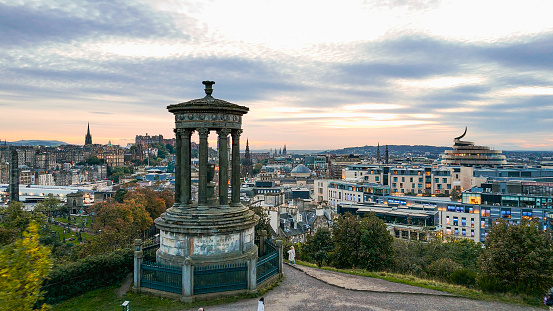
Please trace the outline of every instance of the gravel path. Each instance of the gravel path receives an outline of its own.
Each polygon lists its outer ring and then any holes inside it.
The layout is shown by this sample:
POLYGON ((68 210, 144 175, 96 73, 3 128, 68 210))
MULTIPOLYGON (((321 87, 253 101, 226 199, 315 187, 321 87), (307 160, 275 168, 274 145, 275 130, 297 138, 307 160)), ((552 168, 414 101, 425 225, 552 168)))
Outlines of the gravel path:
MULTIPOLYGON (((417 293, 410 292, 412 286, 387 282, 382 280, 356 276, 344 275, 337 276, 335 272, 321 270, 316 276, 327 281, 322 281, 298 269, 285 265, 284 269, 285 277, 281 284, 265 295, 265 311, 304 310, 373 310, 377 311, 394 310, 528 310, 540 310, 535 308, 492 302, 488 302, 448 296, 440 292, 431 293, 422 291, 417 293), (334 279, 342 284, 334 284, 328 283, 334 279), (341 288, 344 283, 353 289, 341 288)), ((257 307, 257 299, 246 299, 231 304, 206 307, 206 311, 247 311, 255 311, 257 307)), ((186 310, 188 311, 197 311, 197 308, 186 310)))

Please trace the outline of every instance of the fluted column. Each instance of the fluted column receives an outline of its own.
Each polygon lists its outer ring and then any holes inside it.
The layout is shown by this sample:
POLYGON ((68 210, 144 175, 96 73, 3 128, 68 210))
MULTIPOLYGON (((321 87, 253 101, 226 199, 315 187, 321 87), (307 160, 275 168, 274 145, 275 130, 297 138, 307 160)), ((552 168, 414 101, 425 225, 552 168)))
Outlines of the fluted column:
POLYGON ((228 163, 229 159, 228 150, 228 136, 230 133, 230 129, 221 129, 217 131, 219 138, 218 136, 219 154, 219 204, 222 206, 228 205, 228 163))
POLYGON ((232 136, 232 175, 231 179, 232 189, 231 203, 234 205, 240 204, 240 136, 243 130, 232 130, 231 134, 232 136))
POLYGON ((199 147, 199 176, 198 199, 198 205, 207 205, 207 183, 208 155, 208 143, 207 139, 210 131, 206 128, 199 128, 198 131, 200 140, 199 147))
POLYGON ((179 205, 181 202, 181 185, 182 181, 181 172, 181 168, 183 164, 181 149, 182 144, 181 137, 181 130, 175 128, 176 144, 176 148, 175 171, 175 205, 179 205))
POLYGON ((181 184, 180 182, 181 188, 180 192, 181 194, 181 205, 189 205, 192 199, 191 194, 191 136, 194 130, 192 129, 181 129, 181 143, 180 150, 181 158, 180 163, 180 168, 181 184))

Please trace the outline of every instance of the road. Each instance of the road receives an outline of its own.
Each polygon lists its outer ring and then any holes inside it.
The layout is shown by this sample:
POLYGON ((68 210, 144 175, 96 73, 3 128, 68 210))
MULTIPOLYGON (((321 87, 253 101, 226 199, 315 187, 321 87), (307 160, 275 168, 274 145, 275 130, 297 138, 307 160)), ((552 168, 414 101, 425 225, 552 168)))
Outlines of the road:
MULTIPOLYGON (((397 310, 534 310, 540 309, 493 302, 480 301, 454 297, 446 293, 364 277, 346 275, 339 273, 297 266, 305 271, 285 265, 284 270, 285 278, 279 285, 265 295, 265 311, 307 310, 372 310, 376 311, 397 310)), ((206 311, 255 311, 257 307, 257 299, 245 299, 231 304, 204 307, 206 311)), ((197 311, 195 307, 186 311, 197 311)))

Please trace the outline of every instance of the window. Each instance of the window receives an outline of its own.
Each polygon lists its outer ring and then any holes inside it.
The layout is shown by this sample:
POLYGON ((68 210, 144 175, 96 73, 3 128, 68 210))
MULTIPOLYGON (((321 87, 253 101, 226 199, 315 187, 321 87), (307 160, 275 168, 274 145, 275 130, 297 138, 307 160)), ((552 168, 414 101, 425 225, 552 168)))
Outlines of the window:
POLYGON ((456 228, 455 228, 454 232, 455 230, 455 235, 458 235, 459 234, 459 230, 460 229, 456 228))
POLYGON ((474 230, 471 230, 471 237, 474 237, 475 235, 474 230))
POLYGON ((435 178, 434 181, 435 183, 439 183, 439 178, 435 178))
POLYGON ((446 232, 446 234, 450 235, 452 232, 451 227, 447 227, 446 232))
POLYGON ((446 216, 446 224, 449 225, 450 223, 450 217, 448 216, 446 216))
POLYGON ((396 187, 397 184, 396 183, 392 183, 392 187, 396 187))
POLYGON ((447 183, 447 178, 442 178, 442 183, 447 183))
POLYGON ((466 229, 462 229, 462 236, 466 236, 466 229))
POLYGON ((410 177, 410 181, 412 184, 413 180, 413 177, 410 177))
POLYGON ((532 211, 530 210, 522 210, 522 219, 524 219, 528 220, 532 219, 532 211))
POLYGON ((403 182, 405 182, 405 177, 402 177, 401 180, 403 182))
POLYGON ((471 227, 474 228, 474 218, 471 218, 471 227))
POLYGON ((501 212, 501 217, 503 218, 510 219, 511 217, 511 210, 509 209, 502 209, 501 212))
POLYGON ((484 217, 490 217, 490 210, 488 209, 482 209, 481 212, 481 216, 484 217))
POLYGON ((481 220, 481 228, 485 228, 485 221, 483 220, 481 220))
POLYGON ((453 224, 454 226, 458 226, 458 217, 453 217, 453 224))
POLYGON ((464 216, 461 220, 461 224, 462 226, 466 226, 466 219, 464 216))
POLYGON ((421 176, 418 181, 420 183, 424 182, 423 181, 423 179, 421 176))
POLYGON ((398 178, 397 177, 393 177, 393 181, 396 182, 398 181, 398 178))
POLYGON ((377 181, 379 181, 379 176, 375 176, 375 181, 379 182, 377 181))

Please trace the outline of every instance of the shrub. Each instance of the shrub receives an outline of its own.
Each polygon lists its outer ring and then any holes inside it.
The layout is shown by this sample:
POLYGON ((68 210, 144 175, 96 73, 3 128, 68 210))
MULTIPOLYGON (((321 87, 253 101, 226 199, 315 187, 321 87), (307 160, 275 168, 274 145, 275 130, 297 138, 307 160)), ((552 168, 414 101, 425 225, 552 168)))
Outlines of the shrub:
POLYGON ((107 254, 95 256, 90 256, 76 262, 72 262, 52 269, 47 280, 43 283, 42 288, 45 292, 44 298, 44 302, 50 304, 55 304, 98 288, 112 285, 121 281, 133 269, 133 253, 130 248, 125 250, 120 250, 107 254))
POLYGON ((433 262, 427 267, 427 271, 430 275, 439 279, 443 281, 449 281, 453 273, 457 270, 461 268, 461 266, 449 258, 442 258, 433 262))
POLYGON ((451 282, 456 283, 454 284, 461 285, 467 287, 474 287, 476 283, 476 279, 477 275, 474 271, 465 268, 461 268, 454 271, 450 278, 451 282))

